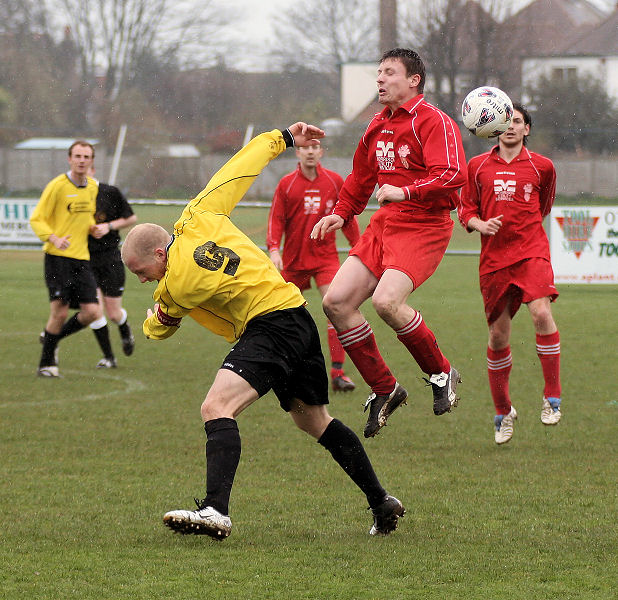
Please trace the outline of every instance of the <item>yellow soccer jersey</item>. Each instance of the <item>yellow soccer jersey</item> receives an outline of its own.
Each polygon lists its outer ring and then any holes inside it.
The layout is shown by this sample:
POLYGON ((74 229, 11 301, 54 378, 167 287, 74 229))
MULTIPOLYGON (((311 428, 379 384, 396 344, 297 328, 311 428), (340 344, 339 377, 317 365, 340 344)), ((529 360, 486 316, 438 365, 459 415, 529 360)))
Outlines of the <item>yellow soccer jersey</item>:
POLYGON ((159 311, 144 321, 143 330, 148 338, 165 339, 175 332, 181 318, 188 314, 203 326, 232 342, 239 338, 252 318, 278 310, 302 306, 305 301, 297 287, 284 280, 269 258, 240 230, 230 221, 230 213, 268 162, 284 151, 286 147, 280 131, 274 130, 256 137, 217 172, 202 192, 186 206, 179 220, 175 223, 173 237, 167 249, 167 268, 153 295, 154 301, 160 305, 159 311))
POLYGON ((31 215, 30 220, 31 227, 38 237, 45 242, 43 250, 49 254, 89 261, 88 240, 89 227, 95 224, 94 215, 96 208, 96 198, 98 191, 97 181, 89 177, 85 187, 78 187, 69 178, 67 174, 62 174, 50 181, 44 190, 38 203, 31 215), (70 246, 65 250, 59 250, 47 240, 52 233, 61 238, 70 234, 70 246))

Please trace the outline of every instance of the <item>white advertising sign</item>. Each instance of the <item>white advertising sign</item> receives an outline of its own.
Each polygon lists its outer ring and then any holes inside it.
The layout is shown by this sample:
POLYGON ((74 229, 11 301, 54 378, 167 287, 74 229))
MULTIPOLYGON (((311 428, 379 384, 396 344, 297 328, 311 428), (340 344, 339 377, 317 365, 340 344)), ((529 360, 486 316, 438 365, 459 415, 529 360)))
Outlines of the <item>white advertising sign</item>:
POLYGON ((0 247, 5 246, 15 247, 18 246, 35 246, 40 247, 42 243, 30 227, 29 219, 31 214, 38 202, 38 199, 8 198, 0 198, 0 247))
POLYGON ((618 206, 556 206, 551 210, 549 232, 552 263, 556 283, 587 283, 614 284, 618 283, 618 206))

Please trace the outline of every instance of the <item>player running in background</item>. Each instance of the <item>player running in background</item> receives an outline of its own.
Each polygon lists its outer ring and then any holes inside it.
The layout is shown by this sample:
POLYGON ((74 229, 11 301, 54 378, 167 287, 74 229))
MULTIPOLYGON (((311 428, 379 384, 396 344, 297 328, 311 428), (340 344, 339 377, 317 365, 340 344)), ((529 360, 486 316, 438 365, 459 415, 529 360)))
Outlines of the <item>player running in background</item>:
POLYGON ((356 150, 352 172, 345 181, 332 214, 321 219, 312 232, 312 237, 319 239, 341 227, 355 215, 363 211, 377 183, 377 199, 380 207, 372 217, 367 228, 336 275, 323 300, 324 309, 334 326, 345 350, 372 391, 365 406, 370 411, 364 433, 365 437, 374 436, 385 424, 391 413, 407 399, 407 392, 396 380, 380 354, 371 328, 358 307, 370 297, 378 314, 396 333, 399 340, 413 356, 432 387, 434 413, 441 416, 457 404, 456 386, 461 377, 438 348, 435 336, 425 323, 420 313, 407 304, 408 296, 431 276, 442 259, 451 237, 453 224, 450 213, 458 204, 458 190, 466 181, 466 166, 460 132, 453 120, 424 99, 425 66, 414 50, 398 48, 385 53, 380 61, 377 80, 379 101, 386 106, 370 123, 356 150))
MULTIPOLYGON (((302 292, 311 287, 311 278, 315 280, 318 291, 323 297, 340 265, 336 243, 336 233, 332 232, 322 240, 310 239, 311 230, 320 218, 332 212, 339 191, 344 181, 338 173, 324 168, 320 163, 323 153, 321 143, 295 149, 299 161, 297 169, 282 178, 276 188, 269 215, 266 243, 271 259, 286 281, 294 283, 302 292), (282 253, 280 249, 283 235, 285 239, 282 253)), ((345 375, 343 368, 345 353, 332 324, 328 321, 327 330, 331 361, 331 384, 333 391, 354 391, 355 386, 351 379, 345 375)), ((359 226, 355 216, 344 225, 343 232, 351 247, 359 239, 359 226)))
POLYGON ((97 300, 97 286, 89 262, 88 239, 89 228, 94 224, 97 190, 97 182, 87 175, 94 158, 94 147, 86 141, 75 141, 68 150, 69 171, 53 179, 46 187, 30 218, 32 229, 44 243, 45 260, 44 264, 46 284, 49 290, 50 313, 42 339, 43 346, 37 374, 44 377, 59 377, 57 346, 60 340, 103 318, 102 310, 97 300), (79 307, 79 311, 67 320, 69 306, 79 307))
POLYGON ((561 419, 560 350, 560 336, 551 312, 551 303, 558 297, 551 264, 548 239, 543 227, 543 218, 550 213, 555 197, 556 172, 550 159, 528 150, 526 145, 531 126, 531 116, 521 104, 514 104, 514 114, 509 129, 498 138, 498 145, 469 161, 468 178, 459 209, 459 219, 467 230, 481 232, 480 284, 489 330, 487 361, 490 390, 495 407, 495 442, 502 445, 511 439, 517 413, 510 400, 509 381, 512 364, 510 344, 511 322, 522 303, 527 305, 536 331, 536 348, 541 364, 545 383, 540 420, 546 425, 556 425, 561 419))
MULTIPOLYGON (((99 181, 95 217, 96 224, 92 229, 88 241, 91 267, 94 273, 98 288, 97 292, 100 301, 108 318, 118 325, 124 354, 130 356, 134 349, 134 337, 127 321, 127 312, 122 306, 122 298, 125 282, 125 269, 121 259, 119 246, 120 240, 119 231, 136 223, 137 218, 126 198, 117 187, 99 181)), ((113 354, 105 315, 100 322, 90 324, 105 356, 97 363, 97 368, 109 368, 116 367, 116 360, 113 354)), ((95 169, 92 165, 89 175, 94 178, 95 169)))
POLYGON ((204 534, 222 540, 230 534, 229 500, 241 452, 241 441, 236 417, 271 388, 299 428, 315 438, 324 447, 365 494, 374 517, 371 535, 392 533, 404 511, 401 501, 387 494, 379 482, 363 446, 354 432, 327 412, 328 378, 317 328, 298 289, 284 280, 274 265, 256 245, 231 222, 230 213, 265 166, 290 146, 314 145, 325 133, 316 127, 299 122, 282 131, 276 130, 258 135, 216 173, 202 192, 186 206, 171 236, 160 226, 152 224, 136 225, 127 236, 121 250, 124 263, 142 282, 158 281, 154 296, 154 311, 150 311, 142 329, 148 338, 165 339, 177 331, 184 317, 189 315, 206 328, 236 344, 223 361, 201 407, 206 435, 206 497, 197 503, 197 510, 175 510, 164 514, 164 524, 183 534, 204 534))

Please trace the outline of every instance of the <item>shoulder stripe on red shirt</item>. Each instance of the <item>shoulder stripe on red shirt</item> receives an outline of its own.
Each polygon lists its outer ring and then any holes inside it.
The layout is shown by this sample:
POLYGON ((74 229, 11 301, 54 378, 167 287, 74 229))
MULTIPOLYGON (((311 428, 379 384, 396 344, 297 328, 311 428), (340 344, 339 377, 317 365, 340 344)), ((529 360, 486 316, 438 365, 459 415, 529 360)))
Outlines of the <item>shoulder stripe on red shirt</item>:
MULTIPOLYGON (((438 176, 431 180, 416 186, 420 188, 420 187, 431 184, 442 179, 443 176, 452 171, 452 175, 451 178, 442 182, 443 187, 448 185, 461 172, 457 145, 455 145, 455 157, 451 156, 448 147, 448 131, 450 131, 454 134, 454 125, 452 120, 445 118, 447 115, 432 105, 424 101, 425 106, 438 114, 442 122, 443 128, 445 154, 446 152, 447 167, 440 176, 438 176), (453 166, 453 158, 455 163, 453 166)), ((412 124, 414 128, 414 119, 412 124)))

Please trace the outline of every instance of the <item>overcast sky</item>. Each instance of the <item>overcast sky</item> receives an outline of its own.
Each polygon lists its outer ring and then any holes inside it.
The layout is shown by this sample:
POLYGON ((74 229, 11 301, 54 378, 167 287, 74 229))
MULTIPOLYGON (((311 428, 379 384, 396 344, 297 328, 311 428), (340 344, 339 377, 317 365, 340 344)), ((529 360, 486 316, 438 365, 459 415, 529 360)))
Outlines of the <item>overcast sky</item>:
MULTIPOLYGON (((239 61, 238 67, 242 69, 262 69, 267 67, 263 51, 269 37, 272 33, 272 23, 277 20, 277 10, 284 10, 286 5, 290 4, 292 0, 228 0, 228 4, 234 16, 239 36, 239 46, 243 48, 245 57, 239 61)), ((609 12, 615 4, 615 0, 587 0, 601 9, 609 12)), ((512 0, 511 5, 516 10, 532 2, 534 0, 512 0)))

